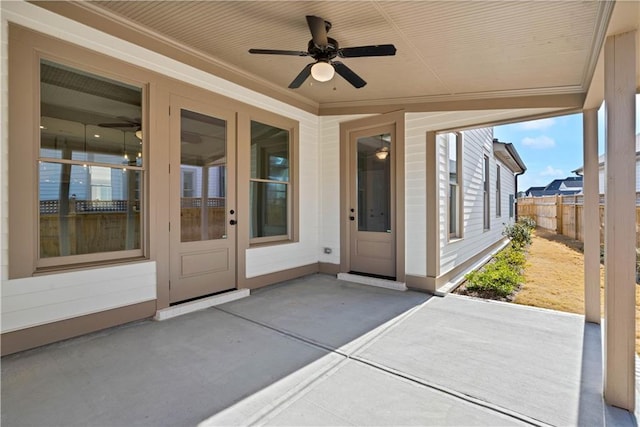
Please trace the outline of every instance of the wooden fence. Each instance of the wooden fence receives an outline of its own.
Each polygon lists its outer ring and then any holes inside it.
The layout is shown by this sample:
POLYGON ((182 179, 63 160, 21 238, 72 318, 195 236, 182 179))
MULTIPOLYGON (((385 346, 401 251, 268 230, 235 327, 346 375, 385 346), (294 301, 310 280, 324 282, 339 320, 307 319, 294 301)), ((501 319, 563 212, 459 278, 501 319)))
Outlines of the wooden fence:
MULTIPOLYGON (((118 251, 140 248, 140 229, 141 223, 139 201, 128 201, 124 200, 104 201, 78 200, 69 200, 67 209, 56 200, 40 202, 40 256, 44 258, 71 255, 118 251)), ((225 198, 207 198, 207 214, 203 219, 202 198, 181 198, 181 241, 184 242, 224 238, 226 231, 225 198)))
MULTIPOLYGON (((536 222, 538 227, 564 235, 580 241, 584 241, 583 219, 582 215, 583 207, 583 195, 567 196, 558 195, 556 196, 532 197, 522 198, 518 199, 518 215, 521 217, 525 216, 533 218, 536 222)), ((640 193, 636 193, 636 245, 640 248, 640 233, 637 232, 640 228, 640 193)), ((604 195, 600 195, 600 243, 604 244, 604 195)))

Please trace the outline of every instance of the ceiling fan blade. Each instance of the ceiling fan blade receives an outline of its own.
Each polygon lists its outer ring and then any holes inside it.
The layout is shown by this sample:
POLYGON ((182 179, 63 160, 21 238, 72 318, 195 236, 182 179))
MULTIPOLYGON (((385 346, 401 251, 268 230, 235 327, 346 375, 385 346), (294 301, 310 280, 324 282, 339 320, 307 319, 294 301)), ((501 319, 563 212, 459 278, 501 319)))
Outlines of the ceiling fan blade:
POLYGON ((140 125, 133 123, 128 122, 126 123, 99 123, 98 125, 99 127, 110 128, 128 128, 137 127, 140 125))
POLYGON ((315 45, 320 48, 325 48, 328 44, 327 31, 327 27, 324 19, 315 16, 311 16, 307 15, 306 17, 309 28, 312 35, 312 38, 315 45))
POLYGON ((292 89, 299 88, 305 80, 309 77, 311 73, 311 69, 314 64, 315 63, 311 63, 306 66, 290 84, 288 87, 292 89))
POLYGON ((393 56, 396 52, 396 47, 392 44, 386 44, 382 45, 375 45, 355 47, 351 47, 343 48, 338 51, 339 56, 344 58, 359 57, 384 56, 393 56))
POLYGON ((278 50, 268 49, 249 49, 249 53, 254 54, 263 54, 276 55, 299 56, 306 56, 310 55, 306 52, 302 51, 278 50))
POLYGON ((356 88, 360 88, 364 87, 367 83, 360 77, 343 63, 335 61, 332 63, 337 73, 341 76, 356 88))

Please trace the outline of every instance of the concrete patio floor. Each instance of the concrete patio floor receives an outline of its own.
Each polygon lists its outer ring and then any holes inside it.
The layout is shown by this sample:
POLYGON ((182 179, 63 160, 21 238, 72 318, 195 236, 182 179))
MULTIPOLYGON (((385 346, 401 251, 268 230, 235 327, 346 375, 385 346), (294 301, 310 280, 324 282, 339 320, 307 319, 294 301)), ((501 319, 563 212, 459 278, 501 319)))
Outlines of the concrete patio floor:
POLYGON ((602 368, 600 326, 585 323, 582 316, 454 296, 434 297, 414 292, 401 292, 344 282, 327 275, 313 275, 255 291, 247 298, 162 322, 142 321, 2 358, 2 426, 113 426, 316 425, 534 425, 636 426, 634 414, 605 405, 602 399, 602 368))

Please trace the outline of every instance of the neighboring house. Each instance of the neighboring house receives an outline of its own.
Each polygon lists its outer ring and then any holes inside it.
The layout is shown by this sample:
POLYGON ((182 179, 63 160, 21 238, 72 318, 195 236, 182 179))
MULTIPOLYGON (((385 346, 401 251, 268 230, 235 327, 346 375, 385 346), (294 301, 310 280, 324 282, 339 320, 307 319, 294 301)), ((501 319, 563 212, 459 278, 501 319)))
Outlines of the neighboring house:
MULTIPOLYGON (((605 154, 599 156, 598 160, 599 164, 599 194, 605 194, 605 154)), ((636 192, 640 192, 640 132, 636 136, 636 143, 635 147, 636 153, 636 192)), ((584 167, 582 166, 572 171, 573 172, 581 177, 584 172, 584 167)))
POLYGON ((535 197, 539 195, 545 190, 545 186, 535 186, 529 188, 523 192, 520 192, 524 195, 521 197, 535 197))
POLYGON ((504 7, 448 2, 205 2, 15 2, 0 2, 2 33, 2 124, 1 196, 2 353, 9 353, 182 308, 185 301, 256 288, 313 273, 351 273, 386 278, 417 290, 433 292, 496 250, 504 241, 503 226, 515 219, 516 176, 526 170, 513 145, 493 140, 492 125, 582 109, 591 80, 612 12, 608 2, 514 2, 504 7), (290 90, 291 79, 311 71, 310 59, 249 55, 248 48, 308 48, 310 36, 304 14, 325 13, 336 22, 331 35, 372 45, 345 55, 344 62, 369 82, 365 87, 340 65, 332 81, 310 80, 290 90), (354 58, 392 41, 399 49, 396 57, 354 58), (569 38, 555 29, 575 27, 585 30, 569 38), (438 12, 438 26, 423 20, 438 12), (83 198, 90 210, 72 209, 83 198), (431 35, 447 32, 446 44, 431 35), (41 206, 55 199, 56 206, 42 211, 41 206))
POLYGON ((582 176, 576 177, 569 177, 562 179, 555 179, 546 186, 536 187, 531 187, 525 191, 525 197, 535 197, 559 195, 571 195, 580 194, 582 191, 582 176))

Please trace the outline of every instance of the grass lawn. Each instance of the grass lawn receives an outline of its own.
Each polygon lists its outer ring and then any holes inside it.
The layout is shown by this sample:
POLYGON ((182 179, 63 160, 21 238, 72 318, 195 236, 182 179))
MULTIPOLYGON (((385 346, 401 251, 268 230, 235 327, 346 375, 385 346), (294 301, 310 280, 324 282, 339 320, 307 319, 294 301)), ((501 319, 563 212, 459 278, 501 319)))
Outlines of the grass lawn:
MULTIPOLYGON (((582 248, 582 243, 564 236, 538 229, 533 233, 533 242, 530 247, 525 272, 525 282, 521 290, 516 296, 514 302, 520 304, 582 314, 584 314, 584 268, 582 248)), ((636 352, 640 352, 640 286, 636 286, 636 352)), ((604 270, 602 265, 600 271, 602 314, 604 301, 604 270)))

